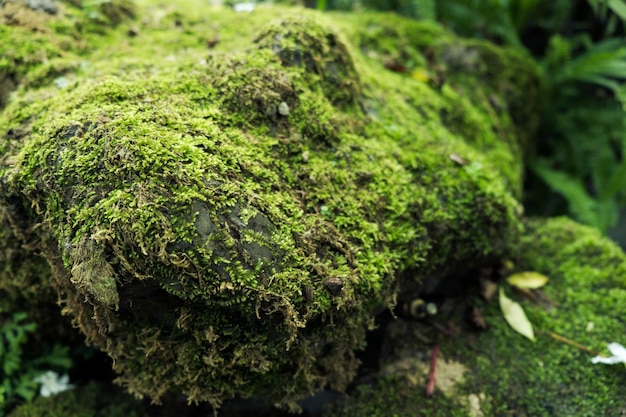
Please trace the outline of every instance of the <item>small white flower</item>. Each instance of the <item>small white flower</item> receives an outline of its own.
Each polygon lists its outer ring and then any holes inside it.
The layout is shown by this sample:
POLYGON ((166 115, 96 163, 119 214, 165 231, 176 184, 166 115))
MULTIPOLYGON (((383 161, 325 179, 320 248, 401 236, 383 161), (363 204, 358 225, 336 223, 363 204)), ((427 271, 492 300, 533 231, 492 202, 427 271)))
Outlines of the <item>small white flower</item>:
POLYGON ((41 384, 40 393, 41 397, 48 397, 55 394, 71 389, 74 387, 72 384, 68 384, 69 380, 69 376, 67 374, 60 376, 56 372, 52 371, 47 371, 47 372, 35 378, 34 381, 41 384))
POLYGON ((253 11, 255 7, 255 3, 253 2, 246 2, 242 3, 237 3, 233 5, 233 8, 235 12, 251 12, 253 11))
POLYGON ((626 348, 618 343, 609 343, 608 348, 612 355, 611 357, 607 357, 597 356, 591 359, 593 364, 600 363, 607 364, 626 363, 626 348))

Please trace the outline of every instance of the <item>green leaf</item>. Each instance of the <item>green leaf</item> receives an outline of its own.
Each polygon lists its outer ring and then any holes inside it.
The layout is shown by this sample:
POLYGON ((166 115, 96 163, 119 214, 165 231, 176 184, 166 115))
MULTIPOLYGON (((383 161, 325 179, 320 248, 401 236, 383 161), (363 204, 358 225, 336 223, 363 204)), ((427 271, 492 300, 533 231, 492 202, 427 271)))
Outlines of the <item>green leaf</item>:
POLYGON ((534 342, 535 338, 532 326, 523 309, 519 304, 505 296, 504 290, 500 287, 499 294, 499 299, 500 307, 506 321, 514 330, 534 342))
POLYGON ((15 389, 14 394, 18 395, 27 401, 31 400, 34 396, 37 391, 38 384, 34 382, 30 381, 25 381, 23 377, 22 379, 15 389))
POLYGON ((618 81, 626 79, 626 48, 622 39, 610 38, 597 43, 591 46, 587 51, 563 65, 560 70, 552 74, 552 82, 556 85, 573 81, 592 83, 617 91, 621 85, 618 81))
POLYGON ((529 271, 521 272, 510 275, 506 280, 509 284, 518 288, 525 289, 537 289, 542 287, 549 281, 548 277, 537 272, 529 271))
POLYGON ((52 346, 51 351, 33 360, 32 363, 42 368, 51 368, 49 367, 64 369, 70 369, 72 365, 72 361, 69 355, 69 347, 56 344, 52 346))
POLYGON ((3 371, 5 375, 11 375, 16 371, 20 369, 21 361, 20 357, 18 355, 10 354, 12 355, 7 355, 7 356, 4 360, 3 367, 3 371))
POLYGON ((596 201, 587 192, 581 179, 576 178, 565 172, 554 170, 548 166, 546 162, 539 160, 529 165, 530 169, 538 176, 554 191, 562 195, 568 202, 570 212, 580 221, 586 224, 600 229, 603 223, 599 217, 596 201))
POLYGON ((626 21, 626 2, 625 4, 623 0, 608 0, 607 3, 608 6, 614 14, 615 13, 622 21, 626 21))
POLYGON ((622 84, 615 92, 617 100, 619 101, 622 106, 623 109, 626 113, 626 84, 622 84))

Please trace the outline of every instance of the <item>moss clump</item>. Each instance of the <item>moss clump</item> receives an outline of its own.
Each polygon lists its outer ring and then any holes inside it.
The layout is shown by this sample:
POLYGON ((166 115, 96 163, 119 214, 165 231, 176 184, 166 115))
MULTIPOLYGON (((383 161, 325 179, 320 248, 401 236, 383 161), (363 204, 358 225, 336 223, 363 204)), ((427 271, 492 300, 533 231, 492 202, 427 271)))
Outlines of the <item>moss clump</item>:
MULTIPOLYGON (((188 47, 181 53, 168 37, 145 50, 146 41, 129 40, 120 29, 88 42, 119 42, 123 53, 94 47, 91 70, 72 74, 76 80, 64 89, 48 88, 20 92, 0 117, 0 198, 15 209, 9 212, 13 234, 35 245, 51 265, 53 285, 70 315, 90 341, 112 356, 120 383, 137 396, 147 395, 157 401, 166 392, 183 392, 190 401, 208 401, 217 406, 226 398, 263 396, 285 406, 321 387, 346 388, 358 366, 353 351, 363 346, 366 331, 378 310, 394 305, 398 287, 409 298, 425 278, 437 279, 464 265, 481 266, 501 257, 521 230, 518 205, 510 184, 520 184, 519 174, 493 155, 503 155, 517 167, 522 160, 497 133, 470 139, 463 132, 490 132, 501 117, 473 109, 471 100, 453 86, 433 86, 385 70, 380 63, 362 54, 356 42, 360 18, 351 16, 353 29, 335 30, 348 24, 316 13, 269 8, 249 16, 206 9, 210 20, 248 29, 220 33, 220 43, 211 52, 197 35, 202 22, 179 11, 169 31, 188 47), (444 125, 439 115, 455 105, 467 110, 462 129, 444 125), (226 53, 219 48, 238 44, 238 50, 226 53), (278 23, 270 22, 277 13, 286 16, 278 23)), ((148 20, 142 36, 160 38, 163 27, 148 20)), ((432 27, 413 22, 413 33, 433 34, 432 27)), ((504 122, 506 137, 514 141, 518 134, 504 122)), ((535 68, 527 65, 518 71, 535 75, 535 68)))
MULTIPOLYGON (((36 2, 20 0, 8 0, 0 3, 0 110, 7 104, 10 94, 20 87, 25 89, 35 87, 51 85, 55 79, 75 71, 86 62, 79 56, 87 52, 85 48, 95 34, 97 36, 106 33, 110 28, 134 17, 135 5, 131 0, 117 0, 98 2, 60 1, 55 0, 36 2)), ((66 81, 62 80, 56 83, 61 87, 66 81)))
POLYGON ((276 53, 284 67, 294 67, 299 69, 304 80, 314 91, 318 89, 335 107, 344 108, 350 104, 354 105, 359 94, 360 82, 348 50, 344 42, 338 34, 325 30, 323 26, 312 25, 308 21, 296 18, 271 23, 255 40, 259 47, 269 49, 276 53))
MULTIPOLYGON (((622 250, 595 230, 563 218, 545 220, 529 220, 519 245, 513 252, 516 269, 538 271, 551 279, 543 291, 554 302, 551 310, 518 298, 539 336, 534 344, 513 331, 504 320, 497 301, 456 300, 454 311, 434 319, 449 329, 463 329, 451 337, 422 323, 399 320, 388 327, 382 362, 384 366, 375 389, 363 386, 355 395, 326 416, 366 415, 371 416, 395 415, 399 416, 468 415, 472 400, 484 416, 519 415, 545 416, 564 415, 580 416, 621 415, 624 411, 623 366, 592 365, 591 354, 549 337, 548 331, 564 336, 599 352, 608 354, 606 345, 611 342, 624 343, 623 311, 626 305, 626 257, 622 250), (430 365, 430 350, 423 347, 425 341, 441 345, 437 379, 449 378, 445 371, 453 363, 461 364, 463 371, 449 390, 437 389, 433 398, 425 397, 426 376, 430 365), (478 306, 488 327, 486 331, 478 333, 468 325, 468 306, 478 306)), ((510 297, 513 292, 505 289, 510 297)))
MULTIPOLYGON (((441 92, 448 100, 436 109, 436 114, 428 114, 427 119, 440 121, 451 132, 458 135, 488 158, 501 172, 514 196, 521 197, 523 164, 520 155, 528 150, 530 139, 537 125, 537 114, 540 104, 540 90, 542 79, 531 57, 512 49, 498 47, 490 43, 474 40, 462 42, 439 26, 428 22, 415 23, 394 15, 386 15, 383 20, 377 14, 358 16, 359 26, 355 26, 352 19, 341 19, 339 23, 345 22, 344 30, 350 33, 369 65, 360 72, 368 72, 374 79, 385 78, 379 75, 389 71, 384 67, 395 68, 402 73, 396 75, 412 87, 418 80, 441 92)), ((423 103, 418 89, 408 103, 422 115, 434 109, 423 103)), ((418 119, 413 130, 425 121, 418 119)))

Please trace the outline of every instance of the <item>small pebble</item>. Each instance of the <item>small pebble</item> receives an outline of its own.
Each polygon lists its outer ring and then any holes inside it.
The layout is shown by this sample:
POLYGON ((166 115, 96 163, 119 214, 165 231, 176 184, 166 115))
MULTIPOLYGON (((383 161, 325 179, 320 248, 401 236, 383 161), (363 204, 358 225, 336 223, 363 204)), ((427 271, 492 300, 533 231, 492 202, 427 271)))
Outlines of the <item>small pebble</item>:
MULTIPOLYGON (((57 0, 28 0, 26 3, 27 7, 33 10, 41 10, 47 13, 53 15, 58 13, 58 7, 57 0)), ((0 4, 2 3, 4 2, 0 2, 0 4)))
POLYGON ((325 288, 329 291, 332 296, 339 296, 342 291, 344 285, 343 281, 339 278, 335 277, 331 277, 325 280, 324 284, 325 288))
POLYGON ((278 108, 278 111, 280 115, 285 116, 289 115, 290 110, 288 104, 285 102, 281 102, 278 108))
POLYGON ((58 89, 62 89, 66 88, 69 84, 69 80, 65 77, 62 76, 57 78, 53 81, 55 85, 58 89))

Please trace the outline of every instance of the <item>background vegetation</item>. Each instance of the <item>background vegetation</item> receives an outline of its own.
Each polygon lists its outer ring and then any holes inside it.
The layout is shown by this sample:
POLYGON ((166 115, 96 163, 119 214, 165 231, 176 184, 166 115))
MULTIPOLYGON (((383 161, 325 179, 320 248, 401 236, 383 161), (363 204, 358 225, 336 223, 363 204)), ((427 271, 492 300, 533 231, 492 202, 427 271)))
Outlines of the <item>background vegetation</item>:
POLYGON ((552 216, 565 214, 610 235, 624 247, 626 243, 626 90, 622 81, 626 78, 626 44, 623 37, 626 18, 626 2, 622 0, 558 0, 549 2, 533 0, 307 0, 305 5, 323 10, 356 10, 370 9, 393 12, 416 19, 436 20, 464 36, 484 39, 524 50, 538 61, 545 74, 542 120, 535 139, 535 145, 528 157, 525 196, 526 212, 531 215, 552 216))
POLYGON ((36 324, 28 322, 26 313, 18 312, 10 315, 0 310, 0 362, 2 366, 0 373, 2 377, 0 384, 0 416, 19 403, 32 400, 39 389, 40 384, 35 380, 49 370, 65 371, 72 366, 72 361, 69 356, 69 348, 58 344, 50 346, 43 346, 33 349, 34 345, 30 339, 32 334, 36 331, 36 324))

